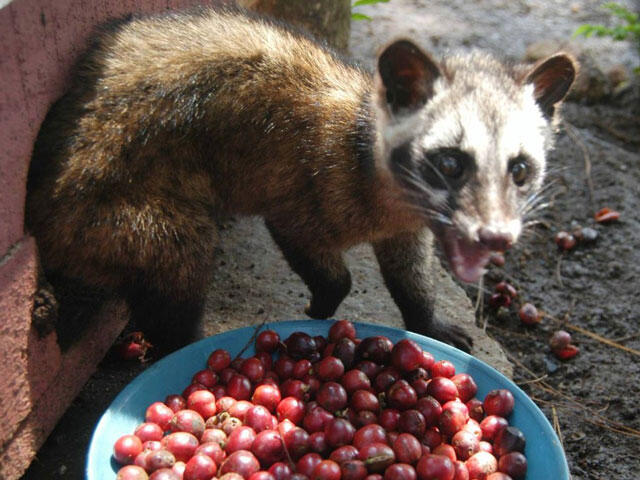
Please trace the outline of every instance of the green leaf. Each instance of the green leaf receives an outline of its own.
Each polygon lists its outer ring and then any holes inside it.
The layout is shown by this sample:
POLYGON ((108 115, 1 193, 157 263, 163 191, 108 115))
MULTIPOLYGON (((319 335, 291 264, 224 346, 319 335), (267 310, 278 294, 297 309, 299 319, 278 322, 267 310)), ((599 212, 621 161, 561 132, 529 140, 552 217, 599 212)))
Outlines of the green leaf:
POLYGON ((624 27, 618 27, 614 28, 611 34, 614 39, 619 41, 622 40, 626 39, 628 32, 626 28, 624 27))
POLYGON ((612 36, 614 35, 614 31, 612 29, 605 27, 601 25, 597 25, 593 26, 593 32, 596 36, 600 37, 607 36, 612 36))
POLYGON ((629 23, 634 23, 638 21, 638 15, 631 12, 622 6, 614 2, 604 3, 603 7, 611 11, 613 15, 614 15, 625 20, 629 23))
POLYGON ((351 13, 351 19, 354 20, 364 20, 371 21, 372 19, 372 18, 366 15, 359 13, 351 13))
POLYGON ((583 24, 575 30, 572 36, 575 37, 581 35, 589 37, 593 32, 593 26, 589 24, 583 24))
MULTIPOLYGON (((627 23, 622 25, 618 25, 612 28, 606 27, 602 25, 596 25, 586 24, 579 27, 574 31, 572 38, 581 35, 588 37, 595 35, 599 37, 607 36, 617 41, 623 41, 628 39, 636 42, 637 46, 640 52, 640 15, 631 12, 616 2, 609 2, 602 5, 602 7, 609 10, 614 16, 626 21, 627 23)), ((636 67, 634 70, 637 74, 640 70, 640 67, 636 67)))
POLYGON ((391 0, 357 0, 352 4, 352 8, 355 7, 364 5, 368 5, 380 3, 387 3, 391 0))

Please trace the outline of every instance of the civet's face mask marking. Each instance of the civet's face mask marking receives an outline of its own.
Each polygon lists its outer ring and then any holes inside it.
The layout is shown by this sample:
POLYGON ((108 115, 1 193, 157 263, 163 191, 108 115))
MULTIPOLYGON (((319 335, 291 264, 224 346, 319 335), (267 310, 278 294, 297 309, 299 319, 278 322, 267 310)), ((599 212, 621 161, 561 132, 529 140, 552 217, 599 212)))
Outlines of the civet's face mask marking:
POLYGON ((545 155, 551 144, 555 106, 565 95, 575 76, 575 67, 571 58, 562 54, 551 57, 530 71, 507 68, 488 55, 476 53, 451 57, 442 64, 438 64, 409 41, 398 41, 387 48, 379 58, 377 81, 378 124, 382 132, 384 157, 395 178, 405 188, 407 201, 425 217, 440 243, 455 275, 463 281, 474 282, 479 279, 492 251, 504 251, 518 239, 522 228, 522 220, 540 190, 545 172, 545 155))

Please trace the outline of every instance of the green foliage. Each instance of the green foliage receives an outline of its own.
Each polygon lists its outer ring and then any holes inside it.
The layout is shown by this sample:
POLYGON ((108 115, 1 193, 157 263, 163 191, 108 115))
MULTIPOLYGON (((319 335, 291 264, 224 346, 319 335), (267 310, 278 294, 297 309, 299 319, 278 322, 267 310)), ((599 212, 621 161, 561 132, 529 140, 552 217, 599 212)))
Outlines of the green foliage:
POLYGON ((367 20, 369 21, 373 19, 367 15, 353 11, 354 8, 364 5, 370 5, 380 3, 387 3, 391 0, 357 0, 352 3, 351 8, 352 9, 351 18, 354 20, 367 20))
MULTIPOLYGON (((628 10, 619 4, 614 2, 610 2, 602 5, 602 7, 608 9, 612 15, 626 22, 612 27, 608 27, 601 25, 597 25, 585 24, 581 26, 574 32, 573 36, 582 35, 586 37, 590 37, 594 35, 600 37, 608 36, 617 41, 629 40, 635 42, 638 49, 640 52, 640 19, 639 15, 628 10)), ((634 69, 635 72, 640 74, 640 66, 634 69)))
POLYGON ((603 7, 611 11, 613 15, 625 21, 627 24, 618 25, 612 28, 601 25, 596 25, 586 24, 581 26, 574 32, 574 36, 581 35, 588 37, 595 35, 600 37, 605 36, 609 36, 616 40, 623 40, 630 38, 640 42, 640 22, 638 14, 632 13, 617 3, 611 2, 603 5, 603 7))

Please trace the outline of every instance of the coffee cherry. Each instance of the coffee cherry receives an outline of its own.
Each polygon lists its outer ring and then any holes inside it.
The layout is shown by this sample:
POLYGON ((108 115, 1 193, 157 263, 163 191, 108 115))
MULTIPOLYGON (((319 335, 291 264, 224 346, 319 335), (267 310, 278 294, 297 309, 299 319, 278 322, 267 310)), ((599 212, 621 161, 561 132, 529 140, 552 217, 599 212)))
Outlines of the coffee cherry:
POLYGON ((142 441, 136 435, 123 435, 114 443, 113 455, 116 461, 124 465, 133 463, 134 459, 142 452, 142 441))
POLYGON ((526 325, 534 325, 540 323, 540 315, 537 309, 533 304, 529 303, 524 303, 521 307, 518 313, 520 320, 526 325))
POLYGON ((577 243, 575 237, 571 234, 565 231, 561 231, 556 234, 555 238, 555 242, 561 251, 568 251, 574 248, 577 243))
POLYGON ((514 398, 512 393, 506 389, 496 389, 491 391, 486 395, 483 403, 483 407, 486 415, 495 415, 507 418, 514 408, 514 398))
POLYGON ((447 457, 439 455, 428 454, 423 456, 416 465, 416 469, 419 479, 441 480, 454 480, 455 468, 453 462, 447 457))
POLYGON ((620 216, 620 212, 614 211, 607 207, 605 207, 595 213, 594 218, 596 222, 601 223, 610 223, 618 220, 620 216))
POLYGON ((272 330, 265 330, 260 333, 256 338, 256 342, 255 343, 257 352, 261 352, 274 353, 277 349, 279 345, 280 341, 280 337, 278 333, 272 330))

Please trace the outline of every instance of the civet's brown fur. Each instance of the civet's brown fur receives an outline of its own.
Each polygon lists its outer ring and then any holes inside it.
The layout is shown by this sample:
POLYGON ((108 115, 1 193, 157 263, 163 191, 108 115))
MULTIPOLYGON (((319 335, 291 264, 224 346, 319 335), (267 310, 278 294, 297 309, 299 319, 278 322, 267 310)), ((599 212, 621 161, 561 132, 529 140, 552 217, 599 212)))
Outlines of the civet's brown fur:
MULTIPOLYGON (((169 317, 159 324, 166 330, 190 310, 196 317, 210 276, 217 233, 213 215, 217 212, 262 216, 293 269, 304 279, 313 294, 308 314, 320 318, 331 316, 350 288, 350 278, 340 256, 344 249, 363 242, 373 242, 388 283, 405 316, 430 316, 428 265, 431 256, 430 241, 416 235, 425 228, 424 218, 406 204, 401 185, 379 163, 373 113, 374 87, 371 75, 349 64, 304 35, 265 20, 225 10, 204 10, 197 12, 127 20, 105 29, 84 57, 69 92, 56 103, 45 120, 34 151, 29 177, 26 221, 29 230, 36 238, 46 272, 127 295, 133 303, 154 304, 169 317)), ((452 341, 426 319, 424 332, 452 341)), ((178 344, 187 340, 168 334, 178 344)))

